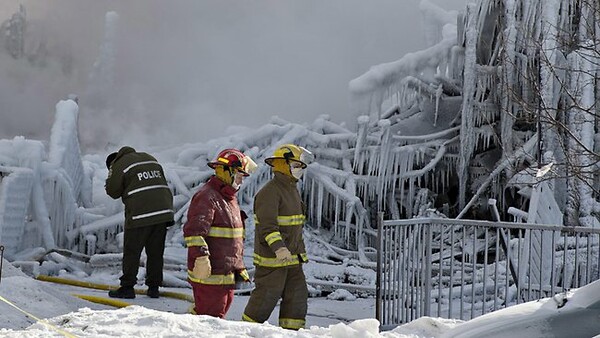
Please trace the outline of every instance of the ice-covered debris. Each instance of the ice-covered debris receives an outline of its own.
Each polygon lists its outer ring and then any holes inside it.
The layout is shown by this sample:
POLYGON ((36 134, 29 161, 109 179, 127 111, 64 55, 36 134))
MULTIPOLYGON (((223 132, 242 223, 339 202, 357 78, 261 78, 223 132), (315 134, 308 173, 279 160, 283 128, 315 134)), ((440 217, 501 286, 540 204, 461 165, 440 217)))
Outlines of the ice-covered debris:
POLYGON ((26 276, 22 271, 15 267, 9 262, 3 258, 2 263, 2 268, 1 275, 2 279, 14 276, 20 276, 24 277, 26 276))
POLYGON ((333 300, 348 301, 353 301, 357 299, 357 297, 355 296, 347 290, 343 289, 337 289, 337 290, 333 292, 327 296, 327 299, 333 300))

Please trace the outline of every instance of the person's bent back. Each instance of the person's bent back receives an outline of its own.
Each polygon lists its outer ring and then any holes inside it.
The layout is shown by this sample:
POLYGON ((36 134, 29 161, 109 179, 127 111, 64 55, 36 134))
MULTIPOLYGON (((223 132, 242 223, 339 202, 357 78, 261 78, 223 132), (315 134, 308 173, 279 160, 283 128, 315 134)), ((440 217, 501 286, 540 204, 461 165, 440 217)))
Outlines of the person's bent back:
POLYGON ((145 249, 147 257, 146 268, 146 285, 148 285, 147 295, 152 298, 159 298, 159 287, 162 283, 163 258, 166 234, 166 228, 173 224, 173 196, 168 184, 162 167, 153 156, 142 152, 136 152, 133 148, 125 146, 116 153, 112 153, 107 157, 106 162, 109 172, 105 188, 108 195, 115 199, 121 198, 125 208, 125 216, 122 269, 124 274, 120 277, 121 288, 109 292, 109 297, 124 298, 135 298, 134 286, 137 282, 137 277, 141 252, 145 249))
POLYGON ((106 182, 106 191, 108 195, 115 199, 121 198, 125 206, 125 228, 131 228, 173 221, 173 198, 164 176, 164 172, 162 167, 153 156, 142 152, 136 152, 132 147, 123 147, 117 154, 110 168, 109 176, 106 182))

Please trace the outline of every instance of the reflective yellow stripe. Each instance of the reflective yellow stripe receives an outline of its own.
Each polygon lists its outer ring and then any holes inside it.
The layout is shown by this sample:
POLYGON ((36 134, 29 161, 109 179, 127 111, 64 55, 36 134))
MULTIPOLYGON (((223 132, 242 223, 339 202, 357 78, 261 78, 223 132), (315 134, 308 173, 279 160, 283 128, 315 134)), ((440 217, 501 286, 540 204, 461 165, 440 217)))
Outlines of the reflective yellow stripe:
POLYGON ((192 271, 188 269, 188 277, 190 281, 197 283, 211 285, 231 285, 235 284, 235 279, 234 272, 226 275, 211 275, 205 279, 199 279, 194 277, 192 271))
MULTIPOLYGON (((298 255, 293 255, 292 260, 286 262, 282 262, 276 258, 267 257, 263 257, 255 253, 253 261, 255 265, 259 266, 268 267, 282 267, 296 265, 300 264, 300 260, 298 259, 298 255)), ((305 252, 300 255, 304 262, 309 261, 305 252)))
POLYGON ((257 323, 258 322, 254 320, 248 316, 244 313, 242 316, 242 321, 253 322, 253 323, 257 323))
POLYGON ((188 309, 188 313, 195 315, 197 314, 195 310, 195 304, 192 304, 188 309))
POLYGON ((244 228, 237 228, 217 227, 211 227, 208 236, 212 237, 225 238, 242 238, 244 235, 244 228))
POLYGON ((207 246, 207 244, 205 240, 202 236, 190 236, 188 237, 184 237, 185 242, 187 247, 198 246, 207 246))
MULTIPOLYGON (((279 216, 277 217, 277 221, 279 226, 289 226, 300 225, 304 225, 306 218, 306 216, 302 214, 297 214, 299 215, 279 216)), ((256 225, 260 223, 255 214, 254 216, 254 220, 256 225)))
POLYGON ((300 319, 284 318, 280 318, 279 321, 279 326, 283 328, 289 329, 293 329, 297 330, 305 327, 305 320, 300 319))
POLYGON ((240 276, 246 281, 250 281, 250 276, 246 269, 243 269, 243 270, 239 272, 240 276))
POLYGON ((226 164, 229 164, 230 161, 228 159, 221 157, 220 158, 219 156, 218 161, 226 164))
POLYGON ((305 221, 305 215, 299 214, 301 215, 280 216, 277 217, 278 225, 282 226, 286 226, 303 225, 305 221))
POLYGON ((275 242, 282 239, 281 233, 278 231, 271 233, 266 236, 265 239, 269 245, 270 245, 275 242))

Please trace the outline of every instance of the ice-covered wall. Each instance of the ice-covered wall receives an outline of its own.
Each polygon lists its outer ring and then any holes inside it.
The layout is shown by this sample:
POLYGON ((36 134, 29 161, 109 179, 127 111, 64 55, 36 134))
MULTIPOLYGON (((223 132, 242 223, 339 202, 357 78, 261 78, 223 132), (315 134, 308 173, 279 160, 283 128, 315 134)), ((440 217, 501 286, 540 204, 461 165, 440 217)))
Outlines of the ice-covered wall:
POLYGON ((18 137, 13 140, 0 140, 0 163, 4 177, 0 184, 3 197, 0 201, 0 210, 2 210, 2 219, 0 229, 5 235, 0 241, 9 241, 7 253, 13 254, 20 250, 36 247, 42 247, 48 250, 58 246, 71 249, 78 237, 74 235, 74 230, 85 221, 85 217, 77 214, 82 212, 78 207, 83 206, 91 207, 91 189, 84 189, 83 181, 91 179, 84 172, 79 145, 77 123, 78 105, 71 99, 58 102, 56 106, 55 122, 52 128, 48 154, 42 143, 18 137), (21 242, 20 235, 27 233, 26 237, 21 242))
POLYGON ((45 152, 43 144, 38 141, 27 140, 22 137, 17 137, 12 140, 0 140, 0 171, 2 175, 0 182, 0 243, 6 247, 8 255, 12 255, 25 248, 21 236, 26 232, 32 233, 36 246, 45 245, 53 248, 54 242, 50 235, 50 224, 42 194, 42 185, 41 181, 42 163, 45 158, 45 152))
MULTIPOLYGON (((417 187, 428 188, 439 196, 445 196, 451 190, 448 185, 435 186, 427 177, 437 170, 447 170, 452 180, 458 180, 458 214, 485 217, 476 213, 477 200, 491 198, 498 199, 501 213, 521 200, 506 188, 510 178, 527 167, 541 166, 553 160, 551 177, 571 177, 556 180, 553 192, 562 209, 568 209, 573 218, 570 224, 584 224, 581 218, 597 212, 600 181, 596 174, 598 132, 597 105, 599 101, 600 85, 590 79, 597 78, 600 52, 600 2, 589 0, 482 0, 469 4, 458 18, 453 35, 446 33, 439 43, 427 49, 409 54, 396 61, 374 66, 349 84, 353 104, 358 113, 370 118, 359 124, 360 141, 355 150, 355 170, 397 182, 383 193, 396 190, 409 192, 397 195, 397 203, 403 207, 410 206, 417 187), (413 155, 404 157, 397 163, 391 155, 379 154, 362 144, 368 135, 381 135, 381 141, 372 143, 371 147, 386 148, 393 153, 405 144, 396 141, 392 147, 387 143, 379 119, 390 120, 395 140, 409 136, 414 137, 460 126, 460 141, 449 144, 440 160, 431 165, 440 154, 440 148, 432 149, 430 138, 412 142, 413 155), (363 162, 373 165, 380 158, 387 159, 387 168, 370 172, 363 162), (412 182, 405 179, 407 172, 422 171, 412 182), (460 110, 449 104, 454 97, 462 98, 460 110), (572 54, 585 55, 576 62, 573 55, 568 63, 566 55, 572 54)), ((426 0, 421 5, 426 19, 437 23, 427 25, 426 37, 436 36, 428 30, 437 27, 444 16, 426 0)), ((393 212, 394 207, 385 201, 379 208, 393 212)))
POLYGON ((0 245, 4 246, 7 257, 11 257, 21 249, 22 237, 24 230, 30 204, 33 179, 33 173, 31 169, 25 168, 12 168, 0 166, 0 198, 0 245))
POLYGON ((91 192, 83 189, 84 183, 84 173, 81 155, 78 132, 78 118, 79 108, 77 104, 74 100, 69 99, 58 102, 56 106, 54 123, 51 130, 48 159, 49 164, 64 171, 63 179, 65 179, 71 187, 74 196, 80 204, 84 203, 89 205, 91 202, 91 192))

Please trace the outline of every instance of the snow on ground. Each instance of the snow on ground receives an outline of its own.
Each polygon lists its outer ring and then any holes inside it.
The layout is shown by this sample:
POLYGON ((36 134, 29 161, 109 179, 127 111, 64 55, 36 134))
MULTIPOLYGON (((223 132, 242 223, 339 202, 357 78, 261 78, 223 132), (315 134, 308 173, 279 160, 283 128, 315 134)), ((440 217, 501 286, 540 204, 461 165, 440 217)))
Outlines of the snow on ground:
MULTIPOLYGON (((333 292, 331 299, 324 297, 310 298, 306 329, 297 332, 284 330, 274 325, 277 321, 278 307, 274 311, 267 324, 242 323, 239 319, 248 299, 247 295, 237 295, 226 320, 203 316, 197 316, 185 313, 191 304, 185 300, 163 297, 155 300, 139 294, 134 300, 123 300, 133 305, 118 309, 85 301, 71 294, 81 294, 106 298, 106 291, 89 289, 39 281, 27 276, 4 260, 0 285, 0 337, 198 337, 259 337, 263 338, 278 337, 338 337, 351 338, 374 337, 433 337, 454 326, 456 322, 452 320, 422 318, 392 331, 379 333, 379 323, 374 318, 374 299, 349 297, 344 291, 333 292), (48 320, 37 321, 44 318, 48 320)), ((191 295, 191 290, 178 288, 163 288, 163 291, 172 291, 191 295)))
POLYGON ((290 337, 300 337, 304 338, 315 337, 361 338, 370 337, 427 337, 434 336, 444 329, 452 325, 451 321, 427 319, 412 323, 413 333, 406 333, 400 328, 393 331, 378 333, 378 322, 374 319, 363 319, 347 324, 340 323, 324 327, 313 326, 296 332, 282 329, 270 324, 257 324, 234 321, 224 320, 207 316, 197 316, 189 314, 175 314, 146 308, 139 306, 131 306, 116 310, 92 310, 88 308, 83 308, 78 311, 50 319, 48 324, 38 323, 23 331, 0 330, 0 337, 63 337, 64 333, 57 331, 61 330, 80 337, 209 337, 256 337, 267 338, 290 337))
MULTIPOLYGON (((192 315, 187 313, 191 303, 185 300, 164 296, 158 299, 152 299, 144 295, 139 295, 134 299, 121 300, 129 304, 119 309, 82 300, 73 295, 81 295, 106 298, 106 290, 98 290, 40 281, 29 277, 6 261, 3 261, 0 291, 0 337, 228 337, 253 337, 268 338, 291 337, 310 338, 314 337, 359 338, 392 337, 396 338, 501 337, 591 337, 600 332, 600 325, 593 319, 598 317, 600 280, 554 297, 526 303, 493 312, 466 322, 450 319, 423 317, 389 331, 379 332, 379 323, 374 317, 374 298, 357 298, 341 288, 325 297, 311 297, 308 301, 307 328, 296 332, 276 327, 278 308, 274 310, 267 323, 261 324, 241 322, 240 318, 249 296, 237 294, 226 319, 192 315)), ((191 296, 191 289, 170 287, 161 290, 191 296)), ((76 278, 68 274, 62 277, 76 278)), ((138 284, 141 291, 146 288, 138 284)))

